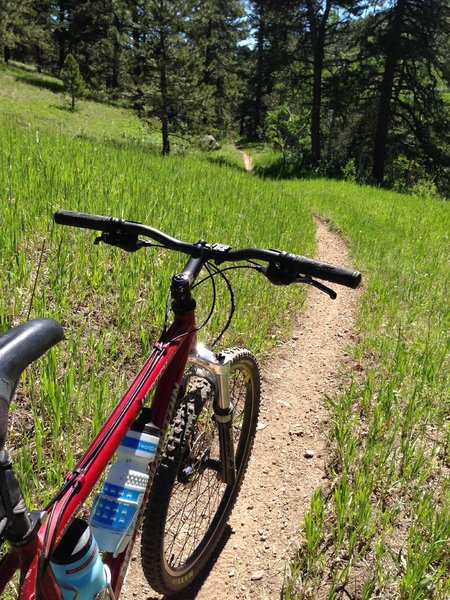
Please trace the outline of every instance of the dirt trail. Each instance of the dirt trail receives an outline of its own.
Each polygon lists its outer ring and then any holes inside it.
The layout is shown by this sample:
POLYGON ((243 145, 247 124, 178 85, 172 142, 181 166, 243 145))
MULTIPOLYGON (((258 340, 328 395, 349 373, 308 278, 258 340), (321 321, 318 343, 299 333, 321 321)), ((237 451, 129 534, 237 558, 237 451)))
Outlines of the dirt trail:
MULTIPOLYGON (((338 287, 338 298, 333 301, 326 295, 312 288, 308 290, 307 306, 296 323, 291 339, 277 348, 262 362, 263 384, 263 399, 257 434, 248 470, 237 502, 230 520, 229 537, 215 564, 197 593, 188 597, 200 600, 220 600, 241 599, 270 600, 278 598, 289 559, 299 546, 299 531, 313 491, 321 485, 327 460, 327 449, 324 427, 326 416, 322 401, 324 394, 333 394, 338 387, 340 375, 348 358, 345 347, 351 342, 357 292, 338 287)), ((328 262, 349 265, 350 260, 345 243, 323 223, 317 221, 318 258, 328 262)), ((135 554, 127 579, 125 598, 153 599, 160 598, 151 591, 141 572, 138 543, 135 554)))
POLYGON ((252 157, 243 151, 239 150, 244 162, 244 169, 249 172, 251 172, 253 168, 253 162, 252 157))

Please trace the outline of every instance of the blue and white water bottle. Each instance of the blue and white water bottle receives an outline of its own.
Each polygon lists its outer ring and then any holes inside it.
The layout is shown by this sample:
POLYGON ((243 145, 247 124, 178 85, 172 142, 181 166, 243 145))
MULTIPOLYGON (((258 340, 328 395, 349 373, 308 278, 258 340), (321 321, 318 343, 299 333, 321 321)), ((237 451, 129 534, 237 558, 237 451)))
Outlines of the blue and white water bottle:
POLYGON ((117 449, 118 459, 110 468, 101 489, 94 502, 89 522, 100 549, 116 556, 124 550, 133 534, 138 513, 148 481, 148 465, 155 457, 159 442, 160 430, 150 422, 145 422, 148 409, 144 409, 139 420, 135 421, 117 449))
POLYGON ((99 598, 105 599, 110 597, 108 586, 110 582, 110 575, 108 567, 103 564, 96 541, 87 523, 80 519, 74 519, 52 556, 50 562, 53 573, 61 590, 64 600, 74 600, 78 598, 88 599, 99 598))

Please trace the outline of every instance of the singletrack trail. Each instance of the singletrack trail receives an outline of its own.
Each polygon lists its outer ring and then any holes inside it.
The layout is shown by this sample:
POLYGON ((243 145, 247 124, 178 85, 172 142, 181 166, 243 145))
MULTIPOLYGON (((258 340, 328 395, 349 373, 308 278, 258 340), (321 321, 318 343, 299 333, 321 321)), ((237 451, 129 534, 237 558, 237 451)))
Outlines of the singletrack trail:
POLYGON ((239 150, 239 152, 241 155, 244 162, 244 168, 247 172, 251 172, 253 168, 253 162, 252 157, 243 151, 239 150))
MULTIPOLYGON (((339 295, 334 301, 316 289, 308 289, 306 308, 298 318, 291 339, 279 346, 262 361, 263 391, 259 425, 249 466, 225 536, 225 544, 215 563, 198 589, 185 597, 200 600, 224 600, 237 599, 272 600, 279 598, 289 559, 299 546, 301 526, 313 492, 324 483, 328 451, 325 433, 327 414, 323 406, 324 394, 331 395, 338 390, 340 375, 348 369, 349 358, 345 348, 352 340, 358 292, 333 285, 339 295)), ((346 245, 340 236, 317 219, 318 258, 328 262, 351 265, 346 245)), ((153 593, 143 576, 140 565, 140 544, 137 540, 125 587, 124 598, 155 599, 162 597, 153 593)))

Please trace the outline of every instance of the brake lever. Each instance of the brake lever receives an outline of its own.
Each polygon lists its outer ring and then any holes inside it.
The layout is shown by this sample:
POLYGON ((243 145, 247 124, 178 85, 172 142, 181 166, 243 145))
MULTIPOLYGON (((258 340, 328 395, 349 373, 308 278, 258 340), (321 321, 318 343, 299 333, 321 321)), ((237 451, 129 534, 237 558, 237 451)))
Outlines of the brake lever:
POLYGON ((303 283, 311 285, 316 288, 325 293, 328 294, 331 299, 336 299, 337 294, 334 290, 315 280, 310 277, 302 276, 298 276, 295 281, 298 283, 303 283))
POLYGON ((106 243, 106 244, 118 247, 128 252, 134 252, 144 247, 149 247, 153 246, 152 242, 141 239, 136 235, 126 233, 122 233, 119 235, 115 235, 109 232, 104 232, 93 241, 96 246, 100 243, 106 243))

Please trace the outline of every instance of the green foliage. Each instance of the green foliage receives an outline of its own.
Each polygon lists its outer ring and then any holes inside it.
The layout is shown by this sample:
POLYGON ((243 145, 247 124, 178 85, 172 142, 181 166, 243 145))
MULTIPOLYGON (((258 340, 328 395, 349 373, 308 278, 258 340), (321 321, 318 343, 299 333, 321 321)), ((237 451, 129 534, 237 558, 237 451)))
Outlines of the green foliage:
POLYGON ((413 195, 420 198, 424 198, 428 200, 434 198, 439 198, 438 190, 436 185, 433 181, 428 178, 424 178, 418 180, 411 190, 413 195))
POLYGON ((342 176, 346 181, 355 182, 356 182, 357 178, 357 171, 355 161, 352 157, 344 166, 342 169, 342 176))
MULTIPOLYGON (((445 540, 450 538, 448 479, 449 334, 450 328, 448 305, 448 233, 450 229, 450 208, 447 202, 435 198, 415 197, 377 191, 372 188, 322 180, 286 183, 287 193, 296 193, 309 202, 314 210, 332 221, 350 241, 357 265, 363 273, 366 289, 360 305, 359 340, 353 351, 355 373, 344 392, 327 400, 332 426, 331 438, 334 448, 331 476, 333 489, 313 537, 309 520, 305 521, 305 544, 292 566, 292 578, 287 588, 292 597, 314 598, 324 580, 331 582, 326 592, 330 598, 346 591, 361 590, 361 597, 446 598, 450 592, 448 576, 450 562, 445 540), (310 540, 321 540, 318 549, 310 540)), ((312 502, 311 513, 318 510, 312 502)))
POLYGON ((283 160, 286 162, 288 158, 295 159, 295 162, 301 164, 307 142, 305 133, 304 125, 301 118, 297 115, 292 113, 288 106, 284 105, 266 114, 266 123, 268 140, 273 144, 275 148, 281 152, 283 156, 283 160))
POLYGON ((144 120, 158 119, 164 155, 170 153, 173 136, 192 138, 202 133, 228 137, 237 135, 253 141, 273 141, 284 157, 280 168, 291 174, 309 171, 312 176, 340 177, 353 158, 358 181, 372 181, 397 189, 411 190, 419 180, 430 180, 444 196, 449 194, 450 123, 447 90, 450 80, 446 50, 450 30, 446 0, 398 0, 384 3, 353 0, 320 2, 287 0, 279 4, 270 0, 203 0, 197 4, 187 0, 90 0, 50 2, 43 0, 0 0, 0 57, 33 64, 59 75, 69 51, 74 56, 92 97, 104 101, 117 100, 135 109, 144 120), (412 183, 395 162, 402 156, 422 172, 412 183))
POLYGON ((239 80, 239 45, 249 33, 243 25, 244 9, 241 0, 210 0, 197 4, 187 20, 186 29, 189 39, 190 52, 195 59, 195 68, 199 70, 200 102, 200 112, 197 122, 192 125, 195 129, 209 133, 224 135, 233 131, 238 107, 242 99, 242 84, 239 80))
POLYGON ((68 54, 64 63, 64 65, 61 71, 61 78, 64 84, 64 88, 67 94, 69 94, 71 99, 71 109, 75 110, 75 98, 81 98, 85 93, 86 87, 80 71, 79 66, 72 54, 68 54))

